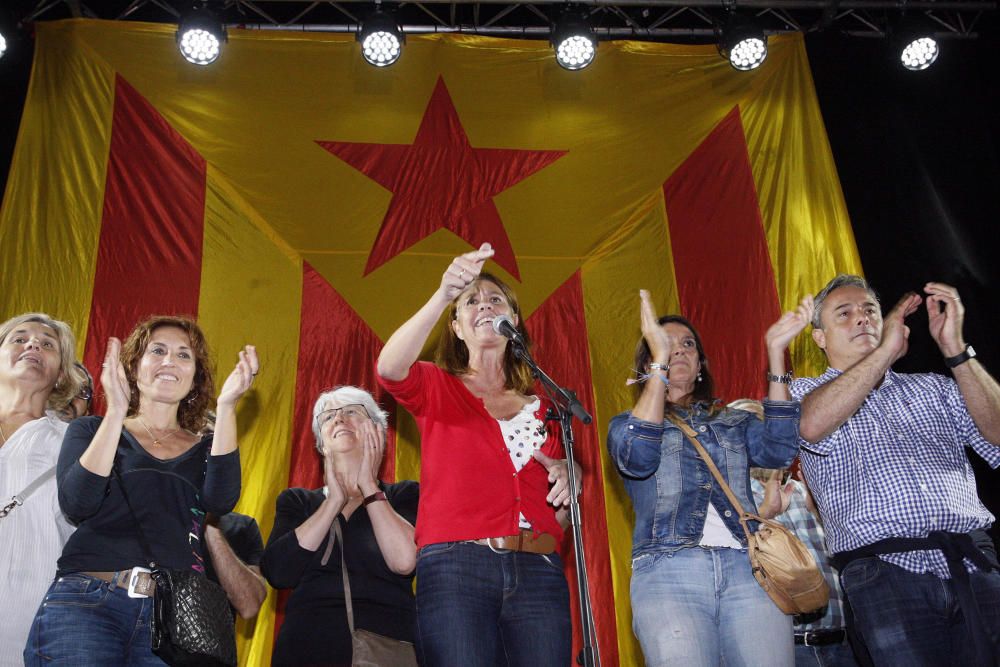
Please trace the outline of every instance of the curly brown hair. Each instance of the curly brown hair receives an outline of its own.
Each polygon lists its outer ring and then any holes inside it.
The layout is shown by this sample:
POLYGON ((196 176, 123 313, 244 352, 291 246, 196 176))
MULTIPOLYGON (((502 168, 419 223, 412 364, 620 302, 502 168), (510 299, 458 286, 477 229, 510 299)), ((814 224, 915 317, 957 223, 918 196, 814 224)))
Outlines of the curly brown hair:
POLYGON ((131 391, 128 416, 137 415, 139 404, 139 395, 136 378, 139 362, 145 352, 154 331, 163 327, 175 327, 187 333, 195 358, 195 374, 191 391, 181 402, 178 411, 178 421, 181 427, 193 433, 199 433, 205 425, 209 406, 214 396, 214 380, 207 343, 203 332, 193 319, 185 316, 151 316, 138 324, 122 345, 121 359, 131 391))
MULTIPOLYGON (((469 352, 465 342, 458 337, 450 325, 446 325, 439 339, 435 359, 436 364, 445 371, 457 376, 466 374, 469 369, 469 352)), ((516 316, 517 328, 530 351, 530 339, 524 326, 519 304, 513 291, 499 278, 487 272, 483 272, 452 302, 448 309, 448 323, 457 319, 458 303, 461 298, 468 290, 476 288, 481 281, 488 281, 497 286, 504 295, 511 309, 511 313, 516 316)), ((508 344, 505 349, 503 364, 505 379, 505 387, 525 394, 531 391, 534 383, 530 368, 527 363, 517 357, 514 353, 512 345, 508 344)))

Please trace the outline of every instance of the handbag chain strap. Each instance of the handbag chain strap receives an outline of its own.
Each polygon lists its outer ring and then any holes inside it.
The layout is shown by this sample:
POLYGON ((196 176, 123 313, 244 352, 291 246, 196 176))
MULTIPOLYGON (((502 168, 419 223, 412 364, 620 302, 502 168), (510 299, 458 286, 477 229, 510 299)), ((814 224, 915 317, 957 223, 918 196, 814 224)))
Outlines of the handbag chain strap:
POLYGON ((751 532, 747 524, 749 520, 765 521, 760 517, 746 512, 717 467, 712 458, 696 438, 696 433, 693 428, 671 412, 666 417, 678 427, 695 448, 699 455, 707 465, 711 473, 722 489, 730 503, 739 514, 739 520, 749 542, 751 538, 751 532))
POLYGON ((35 492, 42 485, 56 474, 56 466, 52 466, 40 475, 19 493, 11 497, 11 501, 0 509, 0 519, 6 517, 14 508, 23 504, 27 498, 35 492))

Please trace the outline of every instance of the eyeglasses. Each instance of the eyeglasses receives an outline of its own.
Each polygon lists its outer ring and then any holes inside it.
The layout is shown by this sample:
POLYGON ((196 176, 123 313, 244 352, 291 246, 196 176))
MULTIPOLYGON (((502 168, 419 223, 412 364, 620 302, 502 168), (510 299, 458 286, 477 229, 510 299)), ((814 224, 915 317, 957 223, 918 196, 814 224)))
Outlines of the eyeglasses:
POLYGON ((322 411, 319 415, 318 420, 321 425, 335 418, 340 414, 345 419, 360 419, 371 418, 364 406, 360 404, 350 404, 337 408, 333 408, 322 411))

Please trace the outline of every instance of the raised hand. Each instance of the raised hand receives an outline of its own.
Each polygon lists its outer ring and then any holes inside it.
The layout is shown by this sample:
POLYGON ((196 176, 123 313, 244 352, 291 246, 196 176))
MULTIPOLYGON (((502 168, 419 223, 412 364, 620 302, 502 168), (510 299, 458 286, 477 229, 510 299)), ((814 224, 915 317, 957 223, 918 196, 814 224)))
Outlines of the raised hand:
MULTIPOLYGON (((642 334, 651 351, 651 361, 659 363, 668 363, 672 345, 671 337, 666 333, 664 329, 658 322, 651 300, 649 291, 643 289, 639 291, 640 299, 640 314, 642 334)), ((645 373, 646 369, 636 369, 639 373, 645 373)))
POLYGON ((769 350, 784 351, 795 337, 807 327, 813 318, 814 310, 814 304, 812 295, 808 295, 802 298, 796 310, 786 312, 765 332, 765 340, 769 350))
POLYGON ((964 307, 956 289, 943 283, 929 282, 924 287, 924 292, 928 295, 926 299, 926 306, 929 318, 929 331, 945 357, 955 356, 964 351, 966 346, 964 340, 962 331, 964 319, 964 307))
POLYGON ((443 274, 439 291, 448 301, 452 301, 470 284, 478 277, 486 260, 493 256, 495 252, 489 243, 483 243, 478 250, 466 253, 454 259, 443 274))
POLYGON ((239 399, 249 388, 260 367, 255 347, 247 344, 239 353, 239 359, 234 369, 227 378, 220 391, 218 398, 218 406, 233 407, 239 399))
POLYGON ((357 428, 357 436, 362 448, 362 460, 358 470, 356 482, 358 487, 366 497, 378 490, 378 474, 385 451, 385 432, 383 427, 368 419, 357 428))
MULTIPOLYGON (((566 459, 554 459, 546 455, 540 450, 536 450, 533 454, 533 458, 543 465, 549 473, 548 480, 552 485, 546 498, 547 502, 556 507, 569 507, 570 501, 568 463, 566 459)), ((579 487, 578 492, 582 490, 582 470, 578 464, 574 462, 576 478, 579 487)))
POLYGON ((905 324, 905 318, 915 312, 922 300, 920 296, 912 292, 907 292, 884 318, 882 336, 879 346, 891 353, 891 364, 905 355, 908 349, 908 338, 910 331, 909 327, 905 324))
POLYGON ((131 391, 124 368, 121 363, 120 357, 122 344, 118 338, 109 338, 105 359, 102 365, 102 371, 100 379, 105 396, 108 414, 118 414, 123 417, 127 414, 131 397, 131 391))

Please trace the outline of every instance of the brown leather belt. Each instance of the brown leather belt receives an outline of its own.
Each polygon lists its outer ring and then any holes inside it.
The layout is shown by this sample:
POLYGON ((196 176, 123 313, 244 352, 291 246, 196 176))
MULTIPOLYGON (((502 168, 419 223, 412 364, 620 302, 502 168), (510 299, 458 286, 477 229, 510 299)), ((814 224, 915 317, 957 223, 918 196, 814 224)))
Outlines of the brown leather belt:
POLYGON ((118 587, 129 591, 134 572, 135 582, 131 590, 142 596, 152 597, 155 591, 156 585, 155 581, 149 572, 143 571, 139 568, 114 572, 96 572, 92 571, 82 572, 82 574, 113 584, 118 587))
POLYGON ((548 533, 536 533, 529 529, 521 529, 518 535, 476 539, 469 542, 490 547, 495 551, 506 550, 541 554, 545 555, 553 553, 556 549, 556 538, 548 533))

